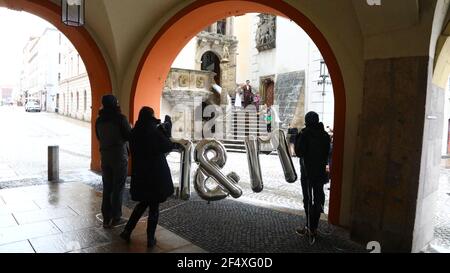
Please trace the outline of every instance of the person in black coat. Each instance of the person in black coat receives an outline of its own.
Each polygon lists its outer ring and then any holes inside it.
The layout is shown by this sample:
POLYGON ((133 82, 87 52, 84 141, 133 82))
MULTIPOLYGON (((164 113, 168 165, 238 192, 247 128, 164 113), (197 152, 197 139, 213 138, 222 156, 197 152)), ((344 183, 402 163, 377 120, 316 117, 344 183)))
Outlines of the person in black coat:
POLYGON ((324 128, 324 126, 319 120, 318 114, 314 112, 308 112, 305 117, 305 122, 306 128, 302 129, 297 138, 295 148, 296 155, 300 158, 301 176, 301 183, 303 195, 303 200, 306 217, 307 219, 305 227, 296 229, 300 236, 310 232, 313 244, 317 235, 316 231, 318 227, 320 216, 323 211, 323 207, 325 202, 325 194, 323 188, 324 184, 328 182, 328 177, 326 169, 330 150, 330 137, 324 128))
POLYGON ((127 142, 130 137, 131 127, 126 117, 122 115, 116 98, 112 95, 105 95, 102 99, 103 108, 99 111, 99 115, 95 124, 95 132, 100 145, 102 175, 103 189, 102 206, 103 224, 104 228, 111 228, 111 226, 116 225, 124 221, 122 217, 122 198, 127 176, 128 162, 128 149, 127 142))
POLYGON ((158 119, 155 118, 153 109, 149 107, 143 107, 140 111, 138 120, 131 133, 130 145, 132 160, 132 173, 130 189, 131 199, 139 202, 134 209, 129 220, 120 236, 128 242, 132 232, 140 218, 148 207, 149 212, 147 228, 148 248, 156 245, 155 233, 158 221, 159 213, 159 204, 166 201, 166 199, 174 193, 173 183, 171 173, 166 159, 165 154, 172 151, 173 145, 168 136, 165 128, 158 119))

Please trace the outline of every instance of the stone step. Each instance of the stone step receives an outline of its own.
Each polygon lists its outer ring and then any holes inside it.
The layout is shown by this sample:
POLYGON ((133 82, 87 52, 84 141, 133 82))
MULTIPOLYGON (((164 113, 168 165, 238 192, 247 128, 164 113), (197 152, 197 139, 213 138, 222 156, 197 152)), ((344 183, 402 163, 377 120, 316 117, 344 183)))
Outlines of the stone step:
POLYGON ((238 122, 234 123, 233 122, 229 125, 233 126, 237 126, 240 127, 247 126, 247 127, 249 126, 257 128, 258 127, 262 128, 266 128, 267 126, 267 124, 265 124, 259 123, 261 124, 255 123, 251 123, 247 122, 247 123, 242 122, 238 122))
POLYGON ((253 128, 237 127, 239 128, 234 128, 227 131, 228 134, 234 134, 238 132, 240 132, 247 133, 247 132, 251 133, 268 134, 267 129, 268 128, 253 128))
POLYGON ((261 113, 259 114, 255 112, 231 112, 231 115, 229 116, 238 117, 236 116, 245 117, 252 117, 259 116, 263 116, 265 115, 261 113))
POLYGON ((231 124, 233 125, 234 124, 248 124, 258 126, 258 125, 261 126, 267 126, 267 123, 263 122, 259 122, 250 120, 231 120, 231 124))
POLYGON ((226 135, 233 136, 239 136, 252 135, 266 136, 270 135, 266 132, 265 132, 247 131, 236 131, 234 132, 230 132, 226 135))

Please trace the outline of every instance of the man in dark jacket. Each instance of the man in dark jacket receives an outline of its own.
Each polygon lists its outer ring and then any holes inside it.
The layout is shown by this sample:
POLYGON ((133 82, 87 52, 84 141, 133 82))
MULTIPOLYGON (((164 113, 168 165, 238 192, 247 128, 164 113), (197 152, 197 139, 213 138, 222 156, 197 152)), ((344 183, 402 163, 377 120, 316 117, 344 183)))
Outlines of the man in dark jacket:
POLYGON ((127 175, 128 159, 128 153, 127 142, 130 137, 131 127, 126 117, 121 114, 117 99, 112 95, 107 95, 102 98, 102 103, 103 107, 100 111, 95 125, 96 135, 100 145, 102 174, 103 188, 102 213, 104 221, 103 226, 107 229, 122 222, 122 197, 127 175))
POLYGON ((319 122, 319 117, 317 113, 313 112, 308 112, 305 117, 305 123, 306 127, 299 134, 296 139, 295 152, 300 159, 301 173, 301 181, 304 207, 307 220, 305 227, 296 230, 301 236, 309 233, 312 245, 315 242, 319 220, 324 207, 325 197, 323 186, 328 180, 326 169, 330 148, 330 137, 324 129, 323 124, 319 122))

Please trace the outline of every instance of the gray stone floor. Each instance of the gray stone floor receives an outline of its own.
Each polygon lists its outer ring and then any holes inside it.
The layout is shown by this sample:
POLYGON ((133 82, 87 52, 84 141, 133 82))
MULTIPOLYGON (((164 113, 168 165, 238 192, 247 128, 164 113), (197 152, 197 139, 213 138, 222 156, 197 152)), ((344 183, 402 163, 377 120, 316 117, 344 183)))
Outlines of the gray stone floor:
MULTIPOLYGON (((159 226, 156 234, 158 241, 155 247, 148 249, 146 245, 146 219, 141 220, 133 233, 131 243, 125 243, 118 235, 122 229, 122 225, 111 229, 103 229, 98 214, 101 202, 101 194, 82 182, 67 183, 53 184, 5 189, 0 190, 0 253, 63 253, 67 252, 88 253, 107 253, 116 252, 120 253, 137 252, 166 253, 172 252, 195 253, 204 253, 205 251, 177 235, 159 226)), ((130 216, 130 210, 124 207, 124 217, 130 216)))

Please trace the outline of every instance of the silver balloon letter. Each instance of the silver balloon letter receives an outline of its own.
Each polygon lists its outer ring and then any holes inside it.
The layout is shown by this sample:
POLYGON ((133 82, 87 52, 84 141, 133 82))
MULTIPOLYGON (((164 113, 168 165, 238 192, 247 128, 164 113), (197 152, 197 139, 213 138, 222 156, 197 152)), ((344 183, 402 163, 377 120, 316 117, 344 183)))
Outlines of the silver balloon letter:
POLYGON ((254 136, 247 136, 245 139, 245 147, 246 145, 248 163, 252 190, 257 193, 263 191, 263 183, 261 169, 259 156, 260 150, 260 146, 259 139, 254 136))
POLYGON ((226 151, 223 145, 215 139, 204 139, 198 143, 194 152, 194 158, 199 167, 196 172, 195 177, 195 182, 194 186, 200 197, 208 201, 214 201, 223 199, 230 195, 235 198, 239 198, 242 194, 242 190, 237 184, 240 179, 238 175, 233 172, 225 176, 221 171, 221 169, 225 164, 227 159, 226 155, 226 151), (218 185, 213 189, 206 188, 206 180, 211 177, 218 185), (214 155, 210 160, 208 157, 208 153, 212 151, 214 155))
POLYGON ((285 176, 285 180, 289 183, 293 183, 297 180, 297 176, 293 162, 291 156, 289 152, 289 147, 284 131, 280 129, 273 132, 272 144, 276 147, 278 154, 285 176))
POLYGON ((286 140, 285 133, 281 129, 277 129, 267 138, 248 136, 245 139, 250 176, 252 188, 253 192, 261 192, 263 189, 263 182, 260 162, 259 155, 262 143, 264 145, 270 144, 273 150, 277 150, 278 155, 284 172, 285 180, 290 183, 297 181, 297 174, 289 152, 288 144, 286 140))
POLYGON ((173 144, 174 142, 174 147, 173 151, 180 153, 180 170, 179 179, 180 191, 181 191, 180 195, 181 199, 186 200, 190 199, 190 174, 192 159, 192 149, 193 145, 191 141, 183 139, 172 139, 173 144))

